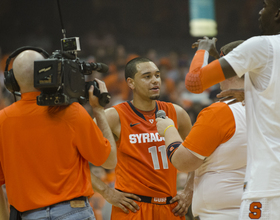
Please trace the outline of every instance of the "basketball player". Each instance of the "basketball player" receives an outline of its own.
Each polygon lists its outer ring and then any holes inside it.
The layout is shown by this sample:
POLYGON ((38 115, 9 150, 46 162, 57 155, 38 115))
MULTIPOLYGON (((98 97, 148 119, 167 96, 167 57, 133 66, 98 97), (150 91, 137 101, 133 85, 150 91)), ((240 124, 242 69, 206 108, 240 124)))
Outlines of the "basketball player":
MULTIPOLYGON (((245 103, 247 120, 248 136, 248 157, 246 174, 245 178, 244 191, 239 219, 245 220, 250 219, 279 219, 280 195, 280 106, 280 67, 279 63, 280 57, 280 0, 263 0, 263 9, 259 12, 260 18, 259 20, 262 36, 252 37, 240 45, 227 55, 207 65, 208 55, 215 47, 215 38, 211 39, 205 38, 200 40, 194 44, 198 49, 193 59, 189 73, 187 74, 185 83, 188 90, 195 93, 199 93, 211 86, 223 80, 237 75, 240 77, 245 75, 245 103)), ((233 97, 236 93, 232 91, 233 97)))
POLYGON ((106 114, 109 125, 115 137, 117 145, 117 154, 118 162, 116 168, 116 179, 115 188, 120 191, 137 195, 142 201, 135 201, 140 208, 137 212, 124 213, 120 208, 113 206, 111 216, 112 220, 126 220, 130 219, 145 220, 167 220, 184 219, 189 205, 189 199, 184 193, 176 195, 176 179, 177 173, 176 169, 168 160, 166 156, 164 138, 158 135, 156 128, 156 114, 158 110, 164 110, 169 118, 173 119, 181 137, 185 139, 191 128, 191 122, 189 116, 182 108, 175 104, 158 101, 160 93, 161 81, 159 69, 153 62, 146 58, 142 58, 138 57, 128 62, 125 68, 125 77, 128 85, 133 92, 133 100, 122 103, 106 110, 106 114))

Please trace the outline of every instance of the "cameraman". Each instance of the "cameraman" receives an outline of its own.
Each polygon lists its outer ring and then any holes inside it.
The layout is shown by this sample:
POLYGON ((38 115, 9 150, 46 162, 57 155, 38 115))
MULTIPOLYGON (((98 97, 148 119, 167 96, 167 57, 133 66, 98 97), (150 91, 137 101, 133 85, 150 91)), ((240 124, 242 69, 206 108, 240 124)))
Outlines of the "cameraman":
MULTIPOLYGON (((95 219, 92 209, 87 198, 93 195, 89 163, 109 169, 115 168, 116 163, 116 147, 114 139, 105 117, 104 109, 98 104, 98 98, 93 95, 93 85, 89 91, 89 100, 99 128, 81 105, 75 102, 70 105, 57 107, 42 106, 36 105, 36 97, 41 93, 34 88, 34 61, 45 59, 41 54, 32 50, 25 50, 15 58, 13 65, 14 75, 20 87, 21 100, 7 107, 0 111, 0 186, 6 183, 7 194, 11 209, 15 208, 23 219, 65 219, 69 220, 90 219, 95 219)), ((107 92, 106 84, 98 80, 100 92, 107 92)))

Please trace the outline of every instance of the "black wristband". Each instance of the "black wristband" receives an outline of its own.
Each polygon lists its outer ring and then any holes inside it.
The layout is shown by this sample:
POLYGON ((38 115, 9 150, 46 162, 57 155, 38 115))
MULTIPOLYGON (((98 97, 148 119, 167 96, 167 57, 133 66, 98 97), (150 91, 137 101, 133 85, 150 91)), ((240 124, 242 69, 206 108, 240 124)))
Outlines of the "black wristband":
POLYGON ((171 159, 174 153, 178 148, 181 144, 183 142, 178 141, 176 142, 174 142, 169 145, 166 150, 168 159, 169 159, 172 164, 171 159))

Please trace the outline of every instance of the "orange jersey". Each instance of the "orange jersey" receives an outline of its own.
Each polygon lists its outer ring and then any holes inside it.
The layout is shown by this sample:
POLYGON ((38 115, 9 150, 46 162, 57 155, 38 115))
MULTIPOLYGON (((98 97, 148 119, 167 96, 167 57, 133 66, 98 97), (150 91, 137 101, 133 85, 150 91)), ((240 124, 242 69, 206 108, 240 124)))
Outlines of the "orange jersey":
POLYGON ((117 142, 117 151, 118 163, 115 170, 116 172, 116 179, 115 188, 122 191, 150 197, 162 197, 175 196, 177 192, 176 189, 176 179, 177 171, 167 158, 164 138, 160 136, 157 131, 155 117, 157 110, 164 110, 167 116, 173 120, 177 129, 177 118, 175 109, 172 103, 157 101, 155 111, 150 115, 144 115, 139 111, 129 102, 122 103, 114 106, 119 115, 121 126, 121 131, 119 139, 117 142))
POLYGON ((187 219, 185 217, 175 216, 172 210, 176 207, 178 203, 176 202, 171 204, 165 205, 160 205, 154 204, 135 201, 138 205, 140 209, 135 213, 130 211, 128 214, 123 212, 121 209, 115 206, 112 206, 112 216, 111 220, 144 220, 183 220, 187 219))

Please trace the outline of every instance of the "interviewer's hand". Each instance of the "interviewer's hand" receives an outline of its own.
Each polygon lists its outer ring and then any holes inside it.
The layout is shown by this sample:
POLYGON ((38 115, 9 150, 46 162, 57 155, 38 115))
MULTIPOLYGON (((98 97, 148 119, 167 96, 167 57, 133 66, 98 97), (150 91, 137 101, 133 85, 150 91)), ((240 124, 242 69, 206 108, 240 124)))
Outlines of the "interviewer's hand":
MULTIPOLYGON (((89 102, 93 109, 93 110, 97 108, 98 109, 102 108, 103 109, 104 109, 99 103, 98 97, 97 97, 93 95, 94 87, 95 86, 91 85, 89 91, 89 102)), ((99 86, 100 93, 108 92, 105 82, 102 81, 96 78, 95 79, 97 82, 99 86)))
POLYGON ((173 120, 169 118, 168 119, 167 115, 165 119, 160 118, 156 118, 156 120, 157 124, 156 124, 158 132, 161 137, 164 137, 165 133, 164 135, 164 131, 169 125, 173 125, 174 127, 174 123, 173 120))
POLYGON ((172 198, 170 202, 173 203, 177 201, 178 202, 177 206, 171 211, 173 212, 175 216, 185 216, 187 214, 188 210, 189 207, 192 201, 193 191, 187 191, 189 192, 183 191, 179 191, 176 196, 172 198))
POLYGON ((233 99, 232 101, 228 103, 228 105, 233 104, 238 102, 242 102, 242 105, 245 105, 244 100, 245 98, 244 89, 231 89, 229 90, 225 90, 216 95, 218 99, 219 97, 219 101, 225 101, 233 99))
POLYGON ((106 200, 111 204, 122 209, 123 212, 128 213, 129 213, 128 209, 129 209, 133 212, 135 212, 140 209, 136 202, 132 200, 142 201, 141 200, 138 196, 137 196, 133 194, 121 192, 117 190, 112 188, 107 188, 103 196, 106 200))
POLYGON ((204 39, 198 39, 197 42, 196 42, 192 44, 192 48, 196 48, 197 46, 197 50, 206 50, 208 51, 210 56, 214 57, 215 59, 219 59, 220 57, 218 52, 216 48, 216 46, 217 38, 208 39, 210 38, 206 37, 202 38, 204 39))

